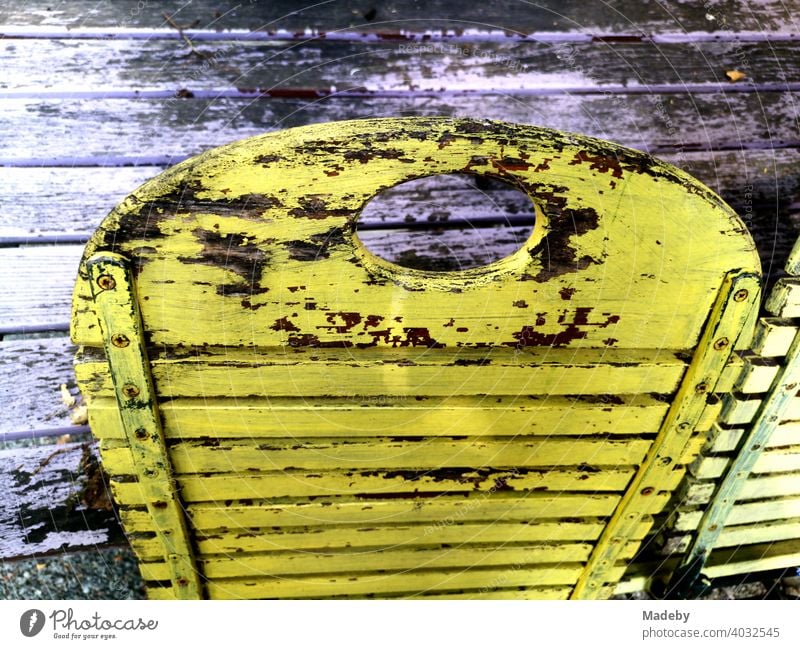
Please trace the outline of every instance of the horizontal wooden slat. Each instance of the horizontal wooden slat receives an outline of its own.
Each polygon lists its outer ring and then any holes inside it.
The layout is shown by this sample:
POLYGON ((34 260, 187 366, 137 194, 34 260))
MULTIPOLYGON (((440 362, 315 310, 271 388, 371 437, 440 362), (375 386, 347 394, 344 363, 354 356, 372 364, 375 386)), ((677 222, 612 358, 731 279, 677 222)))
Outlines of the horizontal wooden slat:
POLYGON ((65 335, 55 338, 32 338, 0 341, 0 370, 6 379, 2 385, 2 395, 5 411, 14 415, 0 418, 0 434, 53 427, 71 427, 69 409, 63 402, 59 387, 65 383, 73 393, 77 393, 72 364, 74 349, 65 335))
POLYGON ((574 0, 546 1, 521 8, 515 0, 500 0, 492 3, 464 4, 455 14, 450 0, 436 0, 420 3, 409 0, 392 0, 363 7, 345 3, 299 5, 289 0, 275 0, 266 5, 255 3, 242 3, 220 11, 219 5, 203 0, 187 3, 181 0, 163 0, 155 11, 152 7, 142 8, 139 0, 116 0, 112 3, 98 3, 92 0, 74 0, 68 3, 51 3, 40 0, 29 0, 23 7, 12 4, 4 6, 0 17, 5 24, 41 26, 152 28, 167 26, 162 11, 172 16, 177 24, 217 30, 226 29, 303 31, 306 27, 330 32, 352 28, 367 32, 382 32, 388 30, 426 31, 433 30, 499 30, 514 34, 538 31, 574 34, 580 25, 580 33, 591 35, 593 30, 646 33, 667 31, 707 33, 776 30, 793 31, 795 25, 791 7, 777 0, 766 0, 758 5, 757 12, 746 0, 731 0, 714 8, 710 19, 693 4, 662 5, 649 3, 630 3, 621 8, 602 4, 590 5, 574 0))
MULTIPOLYGON (((337 436, 352 438, 377 435, 392 436, 480 436, 496 434, 523 435, 590 435, 608 433, 619 435, 657 432, 668 407, 667 403, 650 395, 617 395, 613 397, 523 397, 431 398, 423 400, 386 394, 364 399, 279 398, 259 399, 171 399, 160 405, 167 439, 220 438, 266 438, 290 435, 294 438, 337 436)), ((125 439, 113 399, 94 399, 90 415, 94 433, 102 440, 125 439)))
MULTIPOLYGON (((714 547, 719 548, 727 548, 759 543, 766 543, 800 538, 800 518, 769 521, 761 521, 751 524, 728 526, 723 529, 714 547)), ((667 554, 673 554, 685 552, 692 538, 690 534, 672 536, 666 543, 662 553, 667 554)))
MULTIPOLYGON (((773 498, 800 494, 800 473, 773 476, 761 476, 748 478, 739 496, 739 500, 749 500, 765 498, 773 498)), ((713 483, 698 483, 688 487, 686 497, 694 503, 703 503, 708 502, 710 495, 709 484, 713 487, 713 483)))
POLYGON ((745 424, 753 420, 763 400, 757 395, 749 395, 743 394, 731 393, 726 395, 723 400, 723 406, 720 418, 720 422, 728 425, 745 424))
MULTIPOLYGON (((572 349, 534 348, 516 355, 510 350, 428 350, 419 352, 412 349, 359 350, 358 359, 350 359, 346 351, 341 356, 326 350, 314 350, 315 360, 304 362, 308 355, 290 349, 263 356, 231 351, 218 362, 207 356, 181 361, 151 359, 153 376, 161 397, 194 397, 200 384, 205 397, 251 397, 263 392, 261 386, 270 385, 270 397, 291 396, 374 397, 383 395, 447 397, 458 391, 465 395, 507 395, 509 391, 524 395, 615 394, 634 394, 638 392, 669 394, 674 391, 685 369, 685 364, 672 351, 597 349, 582 350, 578 358, 572 349), (450 375, 447 383, 440 382, 444 370, 450 375)), ((113 389, 106 363, 91 361, 76 364, 78 383, 91 385, 94 396, 113 397, 113 389)))
MULTIPOLYGON (((267 131, 319 122, 403 114, 467 116, 528 123, 587 134, 659 154, 673 152, 676 163, 692 173, 697 157, 691 150, 728 149, 741 150, 743 141, 735 133, 747 134, 747 148, 772 148, 796 141, 791 108, 798 93, 771 92, 720 94, 658 94, 656 89, 645 95, 614 93, 577 97, 567 94, 552 96, 515 96, 511 90, 481 98, 478 107, 471 96, 421 97, 415 96, 348 98, 274 99, 233 98, 137 100, 107 99, 80 100, 60 99, 7 99, 0 120, 0 137, 7 145, 0 156, 0 164, 21 163, 35 159, 45 164, 113 164, 121 157, 157 157, 161 164, 175 162, 209 148, 267 131), (92 140, 83 137, 82 124, 92 123, 92 140), (170 124, 168 139, 163 136, 164 124, 170 124), (47 137, 57 127, 60 138, 47 137), (697 135, 696 123, 703 124, 702 135, 697 135), (236 115, 236 124, 230 124, 230 115, 236 115), (32 113, 43 118, 30 120, 32 113), (691 131, 679 125, 692 125, 691 131)), ((775 185, 774 166, 780 165, 781 155, 766 166, 747 170, 737 193, 750 194, 749 217, 753 210, 753 192, 744 191, 758 177, 775 185)), ((708 171, 707 183, 714 187, 716 175, 713 165, 699 164, 708 171)), ((779 176, 777 181, 796 186, 797 178, 779 176)), ((748 154, 731 152, 734 157, 748 154)))
MULTIPOLYGON (((331 498, 323 502, 280 504, 268 501, 250 504, 240 503, 223 504, 207 503, 192 504, 188 508, 191 523, 197 530, 211 530, 227 527, 289 527, 321 525, 346 525, 425 523, 423 534, 437 539, 442 543, 454 542, 462 533, 456 529, 473 521, 494 521, 499 519, 524 522, 539 519, 576 516, 581 517, 604 517, 612 513, 619 499, 615 494, 554 494, 533 493, 522 496, 496 491, 478 498, 444 495, 428 498, 347 501, 340 498, 331 498)), ((136 516, 137 526, 146 522, 132 510, 123 516, 136 516)), ((597 531, 596 525, 589 525, 592 530, 597 531)), ((491 529, 485 529, 483 533, 491 534, 491 529)), ((469 536, 469 527, 463 533, 469 536)))
MULTIPOLYGON (((383 494, 444 493, 482 493, 503 486, 504 490, 522 492, 545 491, 617 492, 624 489, 633 473, 633 469, 623 468, 589 472, 579 470, 521 471, 433 471, 423 472, 403 471, 327 472, 323 473, 221 474, 210 476, 177 476, 183 498, 186 502, 200 502, 266 498, 273 499, 318 496, 350 495, 379 496, 383 494)), ((112 482, 112 488, 118 501, 127 505, 144 505, 144 496, 136 483, 112 482)), ((660 485, 665 490, 675 487, 673 485, 660 485)), ((112 473, 114 468, 106 465, 112 473)))
POLYGON ((741 374, 735 386, 736 391, 745 394, 760 394, 768 391, 778 371, 780 364, 778 359, 764 357, 753 354, 746 354, 744 357, 744 366, 741 374))
MULTIPOLYGON (((752 474, 764 474, 782 472, 800 471, 800 450, 796 446, 784 449, 768 451, 761 453, 752 470, 752 474)), ((696 466, 691 467, 692 474, 697 478, 706 479, 718 478, 724 473, 731 461, 729 457, 711 456, 705 456, 700 459, 696 466)))
MULTIPOLYGON (((348 573, 357 574, 361 572, 428 569, 461 567, 471 570, 481 567, 505 565, 526 565, 564 563, 585 561, 591 553, 592 544, 549 543, 533 545, 517 544, 512 541, 500 547, 476 547, 460 546, 445 548, 390 549, 365 551, 311 552, 288 552, 264 554, 244 554, 228 557, 210 557, 199 560, 203 570, 209 579, 256 576, 283 576, 332 573, 348 573)), ((624 558, 631 558, 639 543, 633 543, 623 551, 624 558)))
MULTIPOLYGON (((766 448, 795 445, 800 444, 800 422, 794 421, 788 421, 778 424, 766 444, 766 448)), ((712 445, 709 449, 709 453, 720 453, 732 451, 736 449, 744 431, 742 428, 722 429, 717 427, 712 433, 714 441, 712 445)))
POLYGON ((735 42, 698 42, 690 49, 683 43, 618 42, 557 44, 537 42, 487 41, 478 46, 409 44, 401 42, 349 42, 321 40, 291 47, 282 42, 217 42, 200 45, 211 62, 198 70, 197 58, 185 56, 185 51, 173 41, 154 38, 146 40, 79 40, 19 39, 3 58, 8 75, 0 96, 13 92, 61 91, 68 96, 84 88, 116 89, 134 86, 138 91, 213 88, 263 88, 270 93, 287 88, 322 89, 364 88, 369 91, 426 90, 484 91, 487 87, 499 90, 623 87, 629 91, 636 87, 674 85, 678 87, 712 82, 730 84, 725 69, 744 67, 750 84, 782 83, 799 75, 796 43, 773 41, 745 45, 735 42), (739 57, 746 48, 747 66, 741 66, 739 57), (581 64, 570 71, 568 58, 581 64))
POLYGON ((800 278, 786 277, 778 280, 773 290, 770 294, 765 304, 765 309, 775 316, 781 318, 794 318, 800 316, 800 278))
MULTIPOLYGON (((238 473, 252 471, 297 470, 390 469, 435 470, 446 467, 501 468, 509 467, 592 466, 621 466, 638 464, 651 444, 651 440, 634 439, 619 441, 555 438, 532 441, 514 439, 453 441, 433 438, 424 438, 412 441, 396 441, 378 438, 351 442, 344 440, 316 440, 272 439, 267 444, 239 443, 212 441, 185 442, 170 447, 170 458, 175 471, 180 474, 238 473)), ((132 456, 128 448, 103 449, 103 462, 117 474, 135 474, 132 456)))
POLYGON ((756 354, 767 357, 774 357, 785 356, 797 330, 797 325, 795 321, 785 318, 761 317, 758 322, 754 335, 752 349, 756 354))
MULTIPOLYGON (((382 575, 327 577, 300 577, 289 579, 250 578, 213 580, 208 583, 208 590, 211 597, 225 599, 244 598, 323 597, 341 594, 345 589, 351 595, 364 595, 375 594, 380 596, 397 595, 413 596, 422 591, 507 586, 539 586, 573 584, 582 571, 582 564, 563 563, 553 566, 509 568, 479 568, 466 571, 462 569, 418 572, 382 575)), ((611 570, 611 579, 618 578, 624 570, 611 570)))
POLYGON ((722 549, 712 552, 702 572, 712 579, 725 576, 795 567, 800 561, 800 539, 753 545, 743 545, 728 549, 722 549))
MULTIPOLYGON (((800 497, 792 498, 776 498, 770 501, 762 501, 750 503, 742 503, 736 504, 726 522, 727 526, 741 525, 745 524, 770 521, 780 519, 800 517, 800 497)), ((703 513, 702 510, 677 513, 675 530, 680 531, 696 530, 703 513)))

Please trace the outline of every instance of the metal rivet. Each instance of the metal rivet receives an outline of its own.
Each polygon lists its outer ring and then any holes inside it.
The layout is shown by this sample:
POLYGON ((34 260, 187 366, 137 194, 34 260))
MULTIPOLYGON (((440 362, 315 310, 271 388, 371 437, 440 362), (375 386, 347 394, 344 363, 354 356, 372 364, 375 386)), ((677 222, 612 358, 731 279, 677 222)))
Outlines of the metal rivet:
POLYGON ((708 527, 709 531, 714 531, 719 528, 717 524, 713 524, 708 527))
POLYGON ((146 429, 142 428, 139 428, 135 430, 135 435, 137 439, 142 440, 146 439, 148 436, 146 429))
POLYGON ((123 334, 114 334, 111 338, 111 342, 115 347, 122 348, 129 346, 130 340, 123 334))
POLYGON ((683 431, 685 431, 691 428, 690 424, 689 424, 685 422, 678 425, 678 430, 683 431))
POLYGON ((695 388, 695 392, 699 394, 706 393, 708 390, 708 385, 704 382, 697 384, 695 388))
POLYGON ((111 290, 115 288, 116 284, 115 279, 111 275, 102 275, 97 278, 97 283, 100 288, 104 290, 111 290))
POLYGON ((643 489, 640 491, 641 495, 646 496, 652 495, 655 491, 656 490, 652 487, 647 487, 643 489))
POLYGON ((759 450, 761 447, 761 445, 760 444, 756 444, 752 446, 752 450, 755 451, 759 450))
POLYGON ((132 384, 125 384, 122 389, 122 393, 129 398, 133 398, 139 395, 140 391, 138 387, 132 384))
POLYGON ((185 587, 189 585, 189 581, 185 578, 179 578, 177 581, 178 585, 182 587, 185 587))
POLYGON ((727 337, 723 337, 715 341, 714 346, 715 350, 719 351, 725 348, 729 345, 729 340, 727 337))
POLYGON ((749 295, 749 291, 745 289, 739 289, 734 295, 734 300, 738 302, 742 302, 742 301, 746 300, 749 295))

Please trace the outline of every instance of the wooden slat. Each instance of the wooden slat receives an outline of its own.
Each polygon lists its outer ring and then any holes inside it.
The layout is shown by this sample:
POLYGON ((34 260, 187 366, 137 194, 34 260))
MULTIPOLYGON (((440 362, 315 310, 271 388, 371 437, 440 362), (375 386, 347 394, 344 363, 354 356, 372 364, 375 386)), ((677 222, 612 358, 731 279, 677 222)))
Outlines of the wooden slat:
MULTIPOLYGON (((212 580, 207 584, 210 597, 223 599, 246 598, 322 597, 341 594, 345 588, 350 595, 362 595, 375 594, 380 596, 397 595, 413 596, 427 590, 448 590, 492 586, 542 586, 568 584, 574 583, 581 570, 581 564, 564 563, 554 566, 507 568, 478 568, 466 571, 462 569, 362 576, 299 577, 291 579, 274 579, 253 577, 234 580, 228 579, 212 580)), ((619 569, 616 576, 620 576, 625 569, 619 569)))
POLYGON ((736 392, 747 394, 759 394, 767 392, 776 376, 780 365, 779 360, 772 358, 767 358, 754 354, 746 354, 744 357, 744 366, 742 372, 735 385, 736 392))
POLYGON ((509 544, 503 547, 474 548, 464 547, 437 549, 386 550, 287 553, 237 556, 233 558, 209 558, 202 562, 203 571, 209 579, 237 577, 287 576, 301 576, 309 574, 350 573, 356 576, 360 573, 378 571, 405 571, 419 569, 459 568, 471 570, 483 567, 521 564, 532 565, 543 563, 553 563, 585 561, 591 549, 591 544, 573 544, 522 546, 509 544))
MULTIPOLYGON (((795 445, 800 444, 800 422, 794 421, 789 421, 778 424, 767 443, 766 448, 795 445)), ((732 451, 736 449, 743 433, 745 429, 739 428, 725 429, 717 428, 713 432, 713 443, 709 450, 710 453, 720 453, 732 451)))
POLYGON ((794 318, 800 316, 800 278, 789 277, 779 279, 765 304, 765 309, 775 316, 781 318, 794 318))
MULTIPOLYGON (((423 471, 462 467, 524 468, 586 465, 591 467, 635 465, 641 461, 652 440, 633 439, 621 441, 551 438, 545 440, 527 441, 511 438, 506 439, 455 441, 427 438, 410 441, 395 441, 378 438, 353 442, 345 440, 317 440, 271 439, 267 444, 199 441, 182 443, 172 446, 169 452, 171 463, 177 473, 187 475, 195 473, 206 474, 284 470, 403 469, 423 471)), ((132 473, 133 462, 128 448, 103 449, 103 463, 118 474, 132 473)))
MULTIPOLYGON (((607 433, 618 435, 656 433, 668 406, 665 402, 650 395, 617 395, 613 397, 517 397, 471 398, 447 397, 422 400, 385 395, 369 399, 325 399, 309 397, 300 399, 238 399, 234 402, 223 399, 172 399, 163 403, 161 408, 167 439, 220 438, 261 438, 280 437, 290 433, 293 438, 340 436, 351 438, 376 435, 393 436, 482 436, 494 434, 527 435, 591 435, 607 433)), ((97 398, 92 404, 90 419, 95 435, 104 440, 123 439, 114 402, 97 398)))
POLYGON ((785 356, 794 338, 797 328, 796 322, 790 319, 769 317, 761 317, 758 322, 754 335, 752 348, 754 353, 766 357, 774 357, 785 356))
MULTIPOLYGON (((756 502, 736 504, 726 522, 727 526, 741 525, 751 523, 771 521, 780 519, 800 517, 800 498, 793 498, 775 498, 769 501, 764 500, 756 502)), ((675 529, 679 531, 687 531, 696 530, 704 511, 699 510, 688 512, 680 512, 676 518, 675 529)))
MULTIPOLYGON (((162 165, 231 141, 275 129, 338 120, 404 114, 470 116, 541 125, 591 135, 655 153, 676 152, 678 165, 693 167, 691 150, 715 148, 742 149, 742 142, 736 133, 747 133, 747 148, 767 148, 796 141, 791 106, 797 101, 795 92, 772 92, 721 94, 667 94, 627 95, 619 92, 593 96, 520 96, 506 90, 499 95, 482 97, 478 106, 470 95, 439 97, 368 97, 355 101, 344 98, 282 99, 259 100, 230 98, 141 100, 99 99, 92 100, 46 99, 8 99, 3 102, 0 137, 6 143, 0 162, 39 160, 51 165, 54 159, 69 167, 76 163, 111 164, 120 157, 157 157, 162 165), (82 124, 92 123, 92 140, 83 137, 82 124), (695 137, 695 123, 703 123, 703 135, 695 137), (170 124, 168 138, 164 138, 164 124, 170 124), (47 137, 56 128, 60 138, 47 137), (236 115, 235 126, 230 124, 230 115, 236 115), (31 120, 30 115, 42 115, 41 119, 31 120)), ((774 162, 746 172, 747 183, 740 173, 739 193, 752 184, 749 179, 761 177, 775 185, 774 162)), ((712 187, 716 176, 713 166, 705 165, 712 187)), ((797 178, 780 179, 780 183, 797 184, 797 178)), ((774 221, 774 209, 766 218, 774 221)))
MULTIPOLYGON (((782 519, 772 521, 760 521, 756 523, 730 526, 725 526, 715 544, 714 548, 728 548, 754 544, 788 540, 800 538, 800 518, 782 519)), ((664 554, 679 554, 685 552, 692 539, 692 534, 672 536, 660 552, 664 554)))
MULTIPOLYGON (((483 497, 470 499, 462 496, 439 495, 434 498, 426 498, 349 501, 332 497, 323 502, 315 502, 280 504, 270 501, 247 503, 202 503, 189 505, 188 510, 193 527, 199 530, 211 530, 227 527, 256 527, 267 528, 324 525, 359 525, 367 527, 377 523, 398 525, 417 521, 426 524, 422 534, 438 539, 442 543, 454 542, 463 533, 457 530, 459 525, 465 525, 472 521, 496 521, 501 517, 507 521, 527 522, 531 520, 574 516, 581 517, 602 517, 611 514, 620 497, 614 494, 545 494, 537 492, 524 495, 508 494, 496 491, 483 497)), ((122 512, 145 531, 147 522, 135 511, 122 512)), ((477 532, 480 528, 465 528, 464 535, 477 532)), ((600 533, 595 523, 588 526, 592 533, 600 533)), ((490 528, 481 533, 493 534, 490 528)), ((578 539, 593 538, 579 535, 578 539)), ((555 528, 550 532, 558 533, 555 528)))
POLYGON ((724 70, 744 66, 749 83, 740 89, 757 90, 758 84, 781 83, 797 78, 800 61, 795 43, 776 41, 749 44, 746 67, 737 60, 742 47, 738 42, 698 42, 690 49, 683 43, 587 42, 558 47, 551 43, 486 41, 477 46, 435 46, 393 42, 365 42, 319 41, 290 47, 281 42, 214 42, 200 46, 211 62, 204 66, 194 57, 186 57, 183 44, 153 38, 146 40, 78 40, 20 39, 3 59, 8 75, 0 96, 60 92, 68 96, 90 88, 117 89, 134 87, 141 91, 212 88, 217 89, 258 88, 282 97, 289 88, 324 91, 357 88, 371 92, 448 90, 482 92, 489 88, 504 91, 543 89, 601 89, 605 87, 631 91, 652 86, 673 86, 679 91, 694 84, 720 83, 731 86, 724 70), (570 71, 566 53, 581 66, 570 71))
MULTIPOLYGON (((554 470, 537 472, 509 471, 418 472, 374 471, 357 473, 327 472, 324 476, 318 473, 226 474, 178 477, 183 499, 187 502, 202 502, 244 499, 309 497, 309 496, 402 494, 427 493, 479 493, 496 488, 499 482, 509 491, 529 492, 534 490, 547 491, 613 492, 624 490, 634 470, 622 468, 590 472, 578 470, 554 470)), ((112 482, 112 489, 118 501, 127 505, 142 505, 145 501, 137 483, 112 482)), ((659 485, 666 490, 676 485, 659 485)), ((114 467, 107 467, 111 473, 114 467)))
POLYGON ((0 22, 17 25, 45 26, 151 28, 166 26, 162 11, 172 15, 176 23, 205 29, 284 30, 291 32, 312 28, 331 32, 351 28, 366 32, 382 32, 388 30, 504 30, 511 34, 539 31, 574 34, 579 24, 581 34, 591 35, 594 30, 627 33, 674 31, 681 34, 688 32, 704 33, 779 30, 793 31, 795 25, 791 7, 778 0, 766 0, 758 5, 758 10, 744 0, 733 0, 714 8, 710 19, 694 5, 677 4, 669 7, 648 3, 630 3, 621 11, 617 6, 589 5, 572 0, 555 2, 550 0, 522 8, 513 0, 459 6, 457 15, 450 0, 434 0, 420 4, 409 0, 393 0, 363 7, 345 3, 299 5, 289 0, 275 0, 264 6, 257 3, 241 3, 221 12, 219 5, 203 0, 187 3, 181 0, 163 0, 156 10, 151 7, 142 8, 139 0, 116 0, 112 3, 98 3, 92 0, 74 0, 68 3, 49 3, 42 0, 31 0, 23 6, 11 5, 3 6, 0 22))
POLYGON ((64 404, 59 387, 65 383, 73 394, 77 394, 72 363, 74 348, 65 335, 54 338, 32 338, 0 341, 0 370, 5 378, 0 389, 5 411, 14 415, 0 418, 0 433, 7 433, 38 429, 72 426, 68 407, 64 404))
MULTIPOLYGON (((781 497, 800 493, 800 473, 775 476, 760 477, 751 477, 746 483, 740 496, 741 500, 781 497)), ((708 485, 712 483, 690 485, 687 490, 687 498, 696 503, 707 503, 710 497, 708 485)))
MULTIPOLYGON (((419 353, 407 349, 370 351, 361 349, 357 360, 339 356, 324 349, 314 351, 316 358, 300 371, 300 365, 307 356, 286 349, 267 358, 232 352, 220 357, 219 363, 194 360, 178 361, 152 359, 152 372, 162 397, 194 397, 201 383, 206 397, 249 397, 262 391, 255 386, 270 385, 270 396, 304 397, 311 395, 342 397, 379 397, 383 395, 448 397, 454 393, 454 384, 463 395, 507 395, 512 384, 514 392, 530 395, 609 394, 633 394, 640 392, 667 394, 673 392, 685 369, 685 364, 671 350, 583 350, 577 363, 572 350, 546 347, 527 350, 520 356, 505 350, 429 350, 419 353), (452 381, 446 385, 438 381, 443 367, 447 367, 452 381)), ((75 366, 78 383, 92 386, 92 394, 104 397, 113 395, 106 363, 82 362, 75 366)))
MULTIPOLYGON (((753 467, 753 474, 764 474, 782 472, 800 471, 800 450, 796 446, 784 449, 763 452, 753 467)), ((703 479, 711 479, 721 477, 732 460, 728 457, 712 456, 703 456, 696 465, 690 469, 695 477, 703 479)))

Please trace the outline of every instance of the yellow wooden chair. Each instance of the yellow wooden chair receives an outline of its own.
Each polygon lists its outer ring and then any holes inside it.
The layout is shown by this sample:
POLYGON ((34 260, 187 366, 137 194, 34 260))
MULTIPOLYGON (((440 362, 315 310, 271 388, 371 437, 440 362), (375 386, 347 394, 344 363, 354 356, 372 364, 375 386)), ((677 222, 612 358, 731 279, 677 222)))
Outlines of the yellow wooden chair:
POLYGON ((446 118, 368 119, 309 126, 243 140, 185 161, 140 187, 110 214, 87 244, 74 295, 72 338, 80 347, 75 368, 121 515, 152 598, 415 597, 593 598, 609 596, 703 441, 718 409, 713 394, 730 390, 736 368, 730 354, 749 342, 759 291, 759 264, 752 241, 738 218, 719 198, 688 175, 649 156, 599 140, 522 125, 446 118), (411 179, 454 171, 493 177, 525 190, 536 208, 536 228, 520 251, 484 267, 454 273, 403 269, 368 252, 354 231, 361 208, 381 190, 411 179))

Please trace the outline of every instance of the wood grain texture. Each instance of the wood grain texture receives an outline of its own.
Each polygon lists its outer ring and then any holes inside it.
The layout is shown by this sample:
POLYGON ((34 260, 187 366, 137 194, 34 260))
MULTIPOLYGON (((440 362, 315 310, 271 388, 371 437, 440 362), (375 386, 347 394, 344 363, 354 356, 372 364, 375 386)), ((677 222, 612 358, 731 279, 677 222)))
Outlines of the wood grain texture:
POLYGON ((7 47, 4 59, 8 74, 0 96, 25 96, 60 93, 68 96, 87 91, 97 95, 120 90, 146 92, 184 88, 188 91, 259 88, 266 96, 284 96, 293 90, 325 93, 355 89, 372 93, 393 92, 515 92, 576 91, 581 93, 623 88, 626 93, 670 87, 674 93, 699 83, 697 92, 703 92, 702 84, 721 84, 723 89, 737 92, 767 90, 766 84, 783 84, 797 78, 799 59, 795 43, 781 41, 761 43, 713 42, 692 44, 605 42, 574 43, 498 42, 446 44, 381 42, 353 43, 326 40, 298 44, 224 41, 197 45, 202 56, 187 56, 184 42, 153 40, 66 40, 22 39, 7 47), (726 77, 725 71, 740 68, 747 74, 746 82, 735 85, 726 77))
POLYGON ((98 461, 96 448, 91 443, 81 444, 70 443, 66 444, 0 450, 0 485, 3 495, 0 505, 0 559, 4 560, 88 549, 110 544, 119 544, 125 542, 119 523, 111 504, 104 477, 98 461))
POLYGON ((154 28, 166 26, 162 11, 172 15, 177 23, 205 29, 222 30, 226 29, 303 31, 307 28, 329 31, 352 29, 369 33, 382 31, 447 30, 503 31, 513 34, 541 31, 591 34, 595 31, 629 33, 667 32, 707 34, 728 30, 733 31, 794 30, 795 22, 789 3, 770 0, 754 5, 743 0, 725 0, 714 4, 713 19, 708 19, 703 11, 688 3, 627 3, 623 6, 586 4, 576 0, 538 2, 534 5, 513 0, 459 6, 455 16, 452 3, 447 0, 420 2, 413 0, 390 0, 373 6, 349 1, 299 7, 289 0, 279 0, 266 5, 248 2, 221 6, 204 0, 187 3, 177 0, 168 0, 144 7, 136 0, 93 1, 82 0, 66 3, 56 3, 33 0, 22 6, 3 6, 0 23, 20 25, 61 25, 73 28, 94 27, 154 28))

